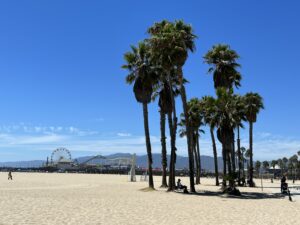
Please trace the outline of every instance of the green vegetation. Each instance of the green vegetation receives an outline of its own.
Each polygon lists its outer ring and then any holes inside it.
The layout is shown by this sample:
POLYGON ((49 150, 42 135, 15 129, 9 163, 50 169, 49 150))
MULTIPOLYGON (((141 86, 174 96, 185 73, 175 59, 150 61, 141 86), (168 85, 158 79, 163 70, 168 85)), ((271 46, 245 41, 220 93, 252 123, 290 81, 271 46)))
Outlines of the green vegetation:
POLYGON ((200 99, 195 97, 188 100, 185 86, 187 81, 183 73, 183 67, 188 58, 190 52, 194 52, 196 36, 193 31, 191 26, 180 20, 172 22, 164 20, 156 23, 147 30, 149 37, 140 43, 136 47, 132 46, 130 52, 124 54, 126 63, 122 68, 127 69, 129 73, 126 78, 127 83, 133 84, 133 90, 137 101, 143 105, 144 125, 149 169, 149 187, 154 188, 152 174, 152 158, 147 105, 158 98, 160 118, 163 175, 161 187, 168 187, 169 192, 175 189, 176 141, 177 125, 181 127, 179 134, 186 137, 189 161, 190 192, 195 192, 195 183, 200 184, 201 165, 199 140, 203 125, 209 126, 215 165, 216 185, 219 185, 219 176, 217 160, 217 150, 215 136, 215 130, 222 147, 223 167, 223 178, 222 187, 226 190, 228 180, 230 190, 235 190, 236 182, 240 184, 241 179, 245 177, 244 165, 246 156, 249 158, 249 185, 254 187, 253 176, 253 125, 256 121, 258 114, 263 107, 263 101, 258 93, 248 93, 244 96, 234 93, 235 89, 241 87, 242 76, 239 71, 240 66, 238 62, 239 56, 229 45, 218 44, 213 46, 204 57, 204 62, 209 65, 208 73, 213 75, 214 85, 216 96, 205 96, 200 99), (248 122, 250 127, 249 132, 249 152, 240 146, 240 128, 243 128, 243 122, 248 122), (167 185, 167 158, 166 135, 166 116, 169 127, 171 152, 169 167, 169 181, 167 185), (180 95, 183 111, 178 122, 175 99, 180 95), (237 134, 237 152, 235 148, 235 134, 237 134), (196 182, 193 180, 196 174, 196 182))

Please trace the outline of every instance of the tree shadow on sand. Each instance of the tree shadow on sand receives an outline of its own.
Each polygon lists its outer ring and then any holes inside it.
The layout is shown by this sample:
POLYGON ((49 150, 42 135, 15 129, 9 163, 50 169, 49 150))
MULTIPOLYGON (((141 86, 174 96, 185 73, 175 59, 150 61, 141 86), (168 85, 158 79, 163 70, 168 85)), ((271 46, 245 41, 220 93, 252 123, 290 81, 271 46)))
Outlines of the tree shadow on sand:
MULTIPOLYGON (((236 196, 222 193, 221 191, 211 192, 213 191, 201 191, 203 192, 190 193, 186 195, 206 196, 225 198, 236 199, 248 199, 252 200, 275 199, 284 199, 285 197, 285 195, 278 193, 267 193, 249 192, 243 192, 242 191, 241 196, 236 196)), ((185 193, 180 193, 183 194, 185 193)))

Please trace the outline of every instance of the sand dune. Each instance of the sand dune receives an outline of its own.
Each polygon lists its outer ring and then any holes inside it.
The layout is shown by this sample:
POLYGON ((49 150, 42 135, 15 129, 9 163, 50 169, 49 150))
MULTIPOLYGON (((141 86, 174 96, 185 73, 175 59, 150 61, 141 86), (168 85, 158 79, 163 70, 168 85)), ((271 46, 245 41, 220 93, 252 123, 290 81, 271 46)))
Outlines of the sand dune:
MULTIPOLYGON (((240 188, 244 195, 240 198, 231 198, 218 194, 218 188, 213 185, 214 179, 202 179, 202 184, 197 186, 198 195, 188 195, 176 193, 168 193, 163 189, 157 188, 157 191, 145 192, 140 190, 148 185, 144 182, 127 183, 127 176, 113 175, 67 174, 14 173, 12 182, 7 180, 7 173, 0 173, 0 224, 81 224, 130 225, 191 224, 281 224, 299 224, 300 218, 300 200, 295 190, 294 202, 290 202, 279 194, 278 181, 273 184, 266 180, 264 182, 264 192, 259 188, 252 189, 248 188, 240 188)), ((155 177, 156 187, 158 187, 161 179, 160 177, 155 177)), ((182 182, 188 184, 188 179, 183 177, 182 182)), ((299 181, 296 185, 300 186, 299 181)))

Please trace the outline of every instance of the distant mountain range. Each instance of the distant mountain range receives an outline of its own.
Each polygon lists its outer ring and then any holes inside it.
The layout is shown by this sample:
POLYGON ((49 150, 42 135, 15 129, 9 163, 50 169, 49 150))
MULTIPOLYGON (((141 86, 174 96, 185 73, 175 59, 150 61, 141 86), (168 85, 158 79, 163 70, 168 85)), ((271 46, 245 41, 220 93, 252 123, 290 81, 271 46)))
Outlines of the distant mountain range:
MULTIPOLYGON (((0 167, 4 167, 25 168, 32 168, 41 167, 44 163, 45 165, 45 160, 34 160, 30 161, 26 161, 8 162, 0 162, 0 167)), ((214 161, 213 157, 209 156, 201 156, 201 159, 202 169, 209 171, 214 171, 214 161)), ((179 169, 188 168, 188 157, 181 156, 177 156, 176 168, 179 169)), ((147 167, 147 155, 143 155, 139 156, 137 154, 136 163, 138 167, 147 167)), ((153 168, 161 168, 161 154, 157 153, 153 154, 153 168)), ((117 153, 115 154, 104 156, 108 158, 130 157, 132 156, 131 154, 127 153, 117 153)), ((94 156, 83 156, 85 157, 80 157, 73 159, 75 160, 79 163, 82 163, 92 158, 94 156)), ((220 156, 218 159, 218 167, 220 171, 223 167, 223 164, 222 159, 220 156)), ((93 163, 99 163, 101 159, 95 159, 90 162, 93 163)), ((170 157, 168 154, 168 162, 170 161, 170 157)))

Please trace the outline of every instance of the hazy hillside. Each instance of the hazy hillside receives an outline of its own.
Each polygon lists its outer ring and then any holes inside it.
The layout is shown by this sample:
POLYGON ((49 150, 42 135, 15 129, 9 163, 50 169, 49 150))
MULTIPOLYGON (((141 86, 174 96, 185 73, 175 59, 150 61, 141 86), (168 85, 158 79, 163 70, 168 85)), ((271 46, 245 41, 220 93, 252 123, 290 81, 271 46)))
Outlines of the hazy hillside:
MULTIPOLYGON (((27 161, 9 162, 0 162, 0 167, 15 167, 19 168, 32 167, 38 167, 42 166, 45 161, 41 160, 35 160, 31 161, 27 161)), ((210 171, 214 171, 214 162, 213 157, 207 156, 201 156, 202 169, 210 171)), ((180 169, 187 168, 188 168, 188 158, 186 157, 181 156, 177 156, 176 168, 180 169)), ((147 155, 143 155, 141 156, 137 156, 137 166, 142 167, 147 167, 147 155)), ((153 168, 161 168, 161 154, 153 154, 153 168)), ((118 153, 106 156, 104 157, 110 158, 129 157, 133 156, 131 154, 127 153, 118 153)), ((78 163, 82 163, 93 157, 94 156, 83 156, 85 157, 80 157, 75 159, 78 163)), ((222 169, 222 158, 218 158, 219 171, 220 170, 222 169)), ((90 162, 93 163, 100 163, 102 159, 95 159, 90 162)), ((168 157, 168 163, 170 159, 170 158, 169 154, 168 157)))

